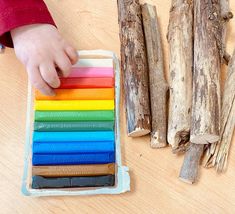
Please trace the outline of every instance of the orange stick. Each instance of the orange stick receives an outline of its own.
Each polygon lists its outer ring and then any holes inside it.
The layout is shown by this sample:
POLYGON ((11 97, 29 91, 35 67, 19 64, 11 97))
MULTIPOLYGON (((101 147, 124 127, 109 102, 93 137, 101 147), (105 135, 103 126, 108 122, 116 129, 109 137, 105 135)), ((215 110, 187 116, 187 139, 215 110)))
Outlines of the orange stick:
POLYGON ((46 96, 37 90, 35 90, 35 96, 36 100, 110 100, 114 99, 114 88, 96 88, 94 89, 56 89, 54 90, 56 94, 55 96, 46 96))

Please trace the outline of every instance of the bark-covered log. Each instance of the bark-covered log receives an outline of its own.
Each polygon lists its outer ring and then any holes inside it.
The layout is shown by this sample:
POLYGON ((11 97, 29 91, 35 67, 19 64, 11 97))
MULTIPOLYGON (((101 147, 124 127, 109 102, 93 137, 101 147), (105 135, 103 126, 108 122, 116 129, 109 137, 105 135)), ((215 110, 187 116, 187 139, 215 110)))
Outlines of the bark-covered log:
POLYGON ((217 154, 215 154, 215 161, 214 165, 216 165, 216 169, 219 173, 226 169, 227 161, 228 156, 231 142, 235 127, 235 51, 234 49, 233 55, 230 61, 228 69, 228 73, 226 78, 224 90, 223 94, 222 107, 221 117, 222 117, 221 121, 220 142, 218 149, 219 147, 217 154))
POLYGON ((223 23, 222 30, 222 50, 223 58, 225 63, 228 64, 229 60, 230 60, 230 56, 226 51, 226 44, 227 28, 227 24, 230 19, 233 18, 233 15, 231 11, 230 10, 229 4, 229 0, 220 0, 221 15, 222 19, 222 25, 223 23))
MULTIPOLYGON (((233 16, 232 12, 230 11, 229 4, 229 0, 219 0, 220 5, 221 19, 220 17, 221 23, 221 38, 219 32, 217 35, 217 44, 218 48, 220 51, 221 58, 222 58, 224 63, 227 64, 229 63, 231 57, 230 56, 226 51, 226 41, 227 27, 227 23, 233 16)), ((219 142, 212 145, 209 145, 206 150, 206 154, 203 161, 203 165, 208 168, 211 167, 213 167, 215 164, 216 155, 218 152, 220 143, 219 142)))
POLYGON ((203 152, 203 144, 209 144, 209 147, 219 141, 220 115, 220 86, 219 82, 220 76, 221 59, 220 50, 217 44, 221 41, 221 20, 219 2, 212 0, 198 0, 194 2, 194 60, 193 83, 193 91, 192 114, 190 140, 193 144, 194 150, 187 150, 183 165, 189 166, 187 168, 183 167, 180 174, 180 178, 181 178, 192 183, 196 181, 199 172, 196 169, 199 165, 187 163, 191 159, 196 156, 199 161, 203 152), (187 171, 190 167, 192 174, 189 175, 187 171))
POLYGON ((192 95, 192 68, 193 58, 192 54, 193 46, 193 2, 189 0, 172 0, 172 4, 170 12, 169 24, 168 29, 168 37, 170 57, 170 96, 169 107, 168 130, 168 136, 167 136, 169 144, 171 144, 174 153, 184 151, 189 141, 190 123, 192 95))
POLYGON ((168 86, 164 74, 164 64, 162 46, 160 31, 160 29, 157 17, 156 7, 145 3, 142 7, 143 24, 144 28, 146 46, 147 50, 147 55, 149 71, 150 96, 152 123, 151 140, 151 144, 150 144, 152 148, 159 148, 167 146, 166 134, 167 136, 167 96, 168 86))
POLYGON ((151 130, 150 117, 150 107, 148 85, 148 73, 146 53, 145 47, 144 36, 142 25, 142 21, 141 8, 138 0, 118 0, 118 6, 119 22, 120 30, 121 52, 121 66, 124 77, 125 102, 126 108, 127 125, 128 131, 128 136, 134 137, 141 136, 148 134, 151 130))

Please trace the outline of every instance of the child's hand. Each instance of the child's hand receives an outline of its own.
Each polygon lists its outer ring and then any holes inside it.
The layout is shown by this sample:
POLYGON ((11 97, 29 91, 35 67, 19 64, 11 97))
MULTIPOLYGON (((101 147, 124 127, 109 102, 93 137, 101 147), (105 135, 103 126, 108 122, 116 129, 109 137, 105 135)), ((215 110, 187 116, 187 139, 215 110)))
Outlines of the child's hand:
POLYGON ((71 69, 72 64, 76 63, 78 59, 78 55, 74 48, 65 41, 61 36, 57 30, 53 25, 45 24, 35 24, 19 27, 12 30, 11 29, 11 33, 14 45, 15 53, 18 58, 25 66, 32 84, 36 88, 46 95, 54 95, 53 88, 59 87, 60 83, 57 71, 59 70, 61 76, 67 77, 71 69))

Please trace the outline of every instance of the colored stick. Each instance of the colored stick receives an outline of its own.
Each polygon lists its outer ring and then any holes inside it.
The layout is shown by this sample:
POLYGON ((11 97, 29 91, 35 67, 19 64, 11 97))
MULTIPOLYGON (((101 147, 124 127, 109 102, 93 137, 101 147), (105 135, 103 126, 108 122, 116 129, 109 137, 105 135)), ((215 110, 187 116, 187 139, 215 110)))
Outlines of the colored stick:
POLYGON ((114 121, 114 110, 101 110, 87 111, 83 110, 85 111, 35 111, 35 121, 61 121, 59 122, 66 121, 114 121))
POLYGON ((96 176, 107 175, 111 174, 111 175, 115 174, 115 164, 111 163, 109 164, 100 164, 80 165, 74 165, 54 166, 33 166, 32 169, 32 176, 37 175, 47 177, 58 177, 77 176, 96 176))
POLYGON ((87 67, 85 68, 73 67, 71 72, 69 76, 69 78, 78 77, 92 77, 90 78, 97 77, 109 77, 113 78, 114 76, 114 71, 112 67, 87 67))
POLYGON ((114 87, 115 83, 114 82, 114 78, 62 78, 60 79, 61 83, 59 88, 64 89, 68 89, 85 88, 110 88, 114 87))
POLYGON ((78 131, 113 131, 114 129, 114 121, 82 121, 78 122, 34 122, 34 129, 35 131, 50 132, 54 132, 61 131, 59 132, 78 131))
POLYGON ((35 103, 35 110, 113 110, 114 108, 114 100, 69 100, 57 101, 59 100, 49 101, 45 100, 41 101, 36 100, 35 103))
POLYGON ((40 91, 36 90, 35 92, 35 96, 36 100, 109 100, 114 99, 114 89, 112 88, 101 88, 97 89, 54 89, 54 92, 57 94, 54 96, 47 96, 43 95, 40 91))
POLYGON ((113 67, 113 59, 79 59, 78 62, 72 67, 113 67))
POLYGON ((114 133, 113 131, 109 131, 89 132, 38 132, 34 131, 33 136, 33 141, 36 142, 69 142, 67 141, 74 142, 83 142, 96 141, 113 141, 115 140, 114 133))
POLYGON ((40 176, 33 176, 32 181, 32 187, 33 189, 52 188, 62 188, 81 187, 96 187, 109 186, 113 186, 115 183, 115 176, 113 175, 105 175, 107 176, 87 177, 73 177, 53 178, 47 178, 40 176))
POLYGON ((43 142, 44 143, 38 142, 33 142, 33 154, 82 154, 91 153, 110 152, 114 152, 115 148, 114 141, 96 142, 97 141, 83 142, 71 142, 67 141, 69 142, 51 142, 47 143, 43 142))
POLYGON ((80 154, 34 154, 32 158, 32 161, 33 165, 68 165, 87 164, 99 164, 114 163, 115 161, 115 152, 107 152, 105 153, 98 153, 92 154, 94 153, 80 154))

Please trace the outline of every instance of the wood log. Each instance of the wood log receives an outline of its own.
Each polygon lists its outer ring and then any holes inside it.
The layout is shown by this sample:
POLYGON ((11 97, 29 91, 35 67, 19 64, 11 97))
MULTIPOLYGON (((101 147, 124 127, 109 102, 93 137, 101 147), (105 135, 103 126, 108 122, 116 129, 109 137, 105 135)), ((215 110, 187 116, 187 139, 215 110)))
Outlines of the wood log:
POLYGON ((229 4, 229 0, 220 0, 221 15, 222 19, 222 25, 223 23, 222 30, 222 56, 225 64, 229 64, 228 63, 230 59, 230 55, 226 52, 226 44, 227 28, 227 24, 230 19, 233 18, 233 15, 231 11, 230 10, 229 4))
POLYGON ((191 160, 195 157, 200 160, 203 153, 204 146, 202 145, 216 143, 219 139, 220 115, 220 83, 219 85, 221 61, 220 52, 217 39, 221 38, 221 22, 219 2, 211 0, 199 0, 194 2, 194 60, 193 83, 193 91, 192 114, 190 139, 191 143, 196 145, 192 145, 195 149, 189 149, 186 153, 182 169, 180 173, 180 178, 191 183, 196 181, 198 174, 198 169, 197 171, 199 161, 189 162, 191 160))
POLYGON ((121 66, 124 77, 125 101, 127 122, 128 136, 135 137, 142 136, 147 134, 151 131, 150 116, 150 104, 149 100, 147 62, 143 30, 142 25, 142 21, 141 8, 138 0, 118 0, 118 10, 120 31, 121 51, 121 66))
POLYGON ((214 164, 216 167, 217 172, 221 172, 225 170, 227 165, 227 160, 232 139, 235 127, 235 51, 234 49, 233 55, 230 61, 228 68, 228 73, 226 78, 224 90, 223 94, 222 107, 221 117, 222 117, 221 121, 220 142, 218 151, 215 155, 215 162, 214 164))
MULTIPOLYGON (((221 58, 224 60, 222 60, 227 66, 229 62, 231 57, 230 56, 227 52, 226 49, 226 44, 227 28, 227 24, 230 19, 233 18, 233 15, 229 7, 229 0, 220 0, 219 3, 220 3, 221 21, 221 29, 222 27, 221 35, 221 39, 219 33, 217 35, 217 45, 220 51, 221 58)), ((218 153, 220 145, 219 146, 220 142, 218 142, 216 143, 208 146, 206 150, 206 155, 203 160, 203 165, 208 168, 211 167, 215 166, 216 156, 218 153)))
MULTIPOLYGON (((229 62, 231 58, 231 57, 228 52, 227 54, 226 47, 227 27, 227 22, 228 24, 229 20, 233 18, 233 14, 230 10, 229 4, 229 0, 220 0, 220 6, 221 18, 222 32, 221 36, 222 38, 220 42, 220 38, 217 38, 217 46, 219 47, 221 58, 223 59, 223 63, 227 65, 228 65, 229 62)), ((219 151, 220 143, 219 141, 218 143, 216 143, 207 147, 205 156, 203 159, 203 165, 208 168, 211 167, 215 166, 216 157, 219 151)))
POLYGON ((169 68, 170 72, 170 96, 169 107, 168 130, 168 141, 171 146, 174 153, 181 152, 185 151, 189 140, 191 108, 192 96, 192 66, 193 58, 192 54, 193 46, 193 13, 192 9, 193 5, 192 1, 184 0, 172 0, 172 4, 170 14, 167 39, 169 43, 170 60, 170 64, 169 68))
POLYGON ((162 46, 160 31, 160 29, 157 17, 156 7, 149 4, 143 4, 142 7, 142 13, 144 30, 145 36, 145 40, 147 51, 147 55, 149 71, 150 100, 151 108, 152 127, 151 136, 151 144, 150 144, 152 148, 159 148, 167 146, 167 142, 166 138, 167 132, 167 98, 168 86, 164 74, 164 64, 162 46))

